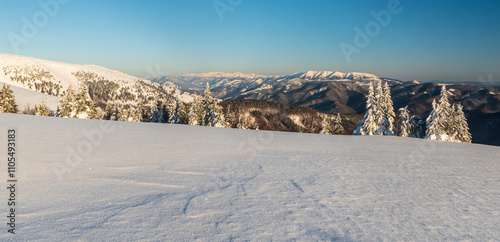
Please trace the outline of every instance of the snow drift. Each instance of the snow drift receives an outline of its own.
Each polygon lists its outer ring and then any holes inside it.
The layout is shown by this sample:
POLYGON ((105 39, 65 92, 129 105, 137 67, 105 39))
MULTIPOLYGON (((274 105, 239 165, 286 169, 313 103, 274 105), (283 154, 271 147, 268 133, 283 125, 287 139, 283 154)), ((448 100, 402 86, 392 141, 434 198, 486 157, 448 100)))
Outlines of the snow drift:
MULTIPOLYGON (((0 240, 96 240, 107 241, 128 240, 209 240, 353 240, 357 241, 386 240, 469 240, 484 241, 500 239, 500 148, 480 145, 451 143, 393 137, 368 137, 338 136, 223 129, 194 126, 64 119, 0 113, 0 155, 6 156, 7 129, 15 128, 17 132, 18 199, 16 235, 8 234, 5 225, 0 240)), ((6 202, 1 208, 6 213, 6 202)), ((2 172, 4 181, 8 176, 2 172)))

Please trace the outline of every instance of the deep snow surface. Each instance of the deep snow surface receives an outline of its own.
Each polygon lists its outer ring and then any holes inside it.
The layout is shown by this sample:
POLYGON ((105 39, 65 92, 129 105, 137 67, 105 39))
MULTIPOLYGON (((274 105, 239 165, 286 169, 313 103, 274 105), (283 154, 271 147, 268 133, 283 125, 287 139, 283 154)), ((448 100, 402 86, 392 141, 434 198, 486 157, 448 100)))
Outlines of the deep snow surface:
MULTIPOLYGON (((0 234, 0 240, 83 240, 87 241, 186 240, 218 241, 223 240, 352 240, 356 241, 393 240, 401 241, 414 240, 469 240, 484 241, 500 239, 500 147, 439 142, 393 137, 371 137, 335 136, 224 129, 179 125, 132 123, 66 119, 6 114, 0 114, 0 155, 5 161, 7 129, 13 127, 17 129, 18 165, 18 207, 16 235, 8 234, 6 224, 7 194, 3 192, 1 204, 3 230, 0 234)), ((7 178, 6 171, 0 173, 5 187, 7 178)))

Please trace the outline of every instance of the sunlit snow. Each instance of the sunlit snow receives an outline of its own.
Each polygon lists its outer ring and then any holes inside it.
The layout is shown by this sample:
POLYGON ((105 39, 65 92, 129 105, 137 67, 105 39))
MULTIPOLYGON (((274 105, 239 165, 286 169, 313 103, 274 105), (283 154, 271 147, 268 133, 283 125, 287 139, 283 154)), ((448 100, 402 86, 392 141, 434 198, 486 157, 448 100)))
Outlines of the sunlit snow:
MULTIPOLYGON (((337 240, 372 241, 376 240, 413 241, 466 240, 484 241, 500 239, 500 147, 442 142, 397 137, 339 136, 225 129, 179 125, 82 120, 7 114, 0 114, 0 154, 5 158, 8 127, 17 129, 18 159, 18 205, 16 235, 8 234, 4 218, 4 232, 0 234, 0 240, 41 240, 54 241, 67 240, 130 241, 143 240, 164 241, 279 240, 337 240)), ((0 208, 5 210, 7 196, 3 195, 4 203, 0 208)), ((5 186, 7 173, 2 173, 5 186)))

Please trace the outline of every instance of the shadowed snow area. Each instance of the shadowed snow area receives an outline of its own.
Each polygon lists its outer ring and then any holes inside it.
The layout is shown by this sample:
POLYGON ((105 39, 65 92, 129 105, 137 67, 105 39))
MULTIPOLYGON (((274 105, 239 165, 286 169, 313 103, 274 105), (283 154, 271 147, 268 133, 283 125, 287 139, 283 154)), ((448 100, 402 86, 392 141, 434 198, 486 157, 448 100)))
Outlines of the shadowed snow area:
MULTIPOLYGON (((104 241, 167 240, 203 240, 207 241, 236 240, 337 240, 342 241, 407 240, 467 240, 486 241, 500 238, 500 147, 440 142, 394 137, 334 136, 211 128, 194 126, 81 120, 6 114, 0 114, 0 154, 6 159, 7 128, 17 128, 17 182, 16 236, 6 232, 7 195, 4 191, 2 205, 4 230, 0 235, 0 240, 95 240, 104 241)), ((7 172, 2 172, 3 185, 7 185, 7 172)))

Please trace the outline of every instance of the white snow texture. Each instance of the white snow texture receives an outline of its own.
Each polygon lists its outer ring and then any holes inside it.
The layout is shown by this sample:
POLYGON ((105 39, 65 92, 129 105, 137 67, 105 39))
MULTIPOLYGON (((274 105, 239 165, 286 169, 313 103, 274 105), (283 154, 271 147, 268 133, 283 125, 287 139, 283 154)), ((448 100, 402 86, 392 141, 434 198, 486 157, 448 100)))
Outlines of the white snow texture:
MULTIPOLYGON (((93 241, 218 241, 241 240, 266 241, 270 240, 331 241, 425 241, 460 240, 491 241, 500 239, 500 147, 442 142, 386 136, 340 136, 210 128, 197 126, 67 119, 10 114, 0 114, 0 155, 6 156, 7 128, 17 129, 17 222, 16 235, 8 234, 5 223, 0 240, 93 241)), ((5 214, 7 196, 4 190, 2 205, 5 214)), ((5 187, 7 175, 2 173, 5 187)))

